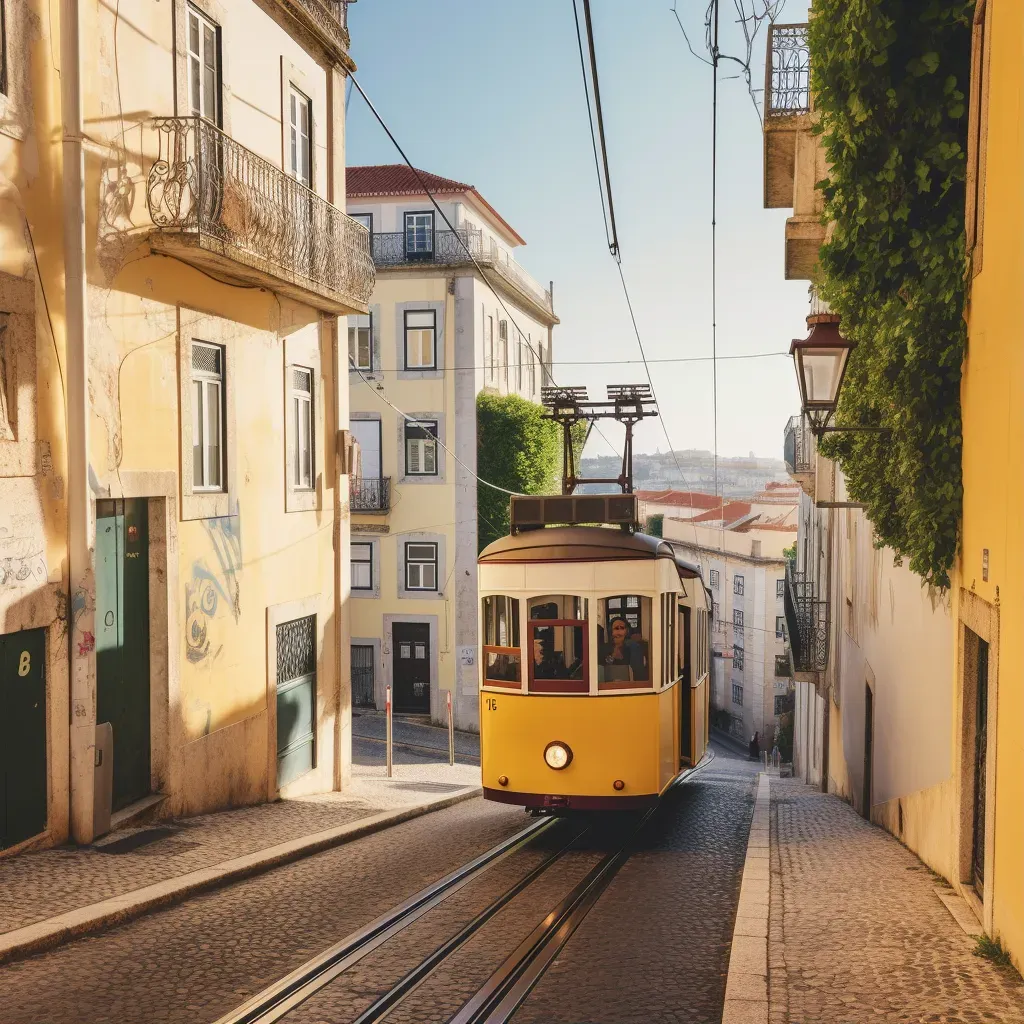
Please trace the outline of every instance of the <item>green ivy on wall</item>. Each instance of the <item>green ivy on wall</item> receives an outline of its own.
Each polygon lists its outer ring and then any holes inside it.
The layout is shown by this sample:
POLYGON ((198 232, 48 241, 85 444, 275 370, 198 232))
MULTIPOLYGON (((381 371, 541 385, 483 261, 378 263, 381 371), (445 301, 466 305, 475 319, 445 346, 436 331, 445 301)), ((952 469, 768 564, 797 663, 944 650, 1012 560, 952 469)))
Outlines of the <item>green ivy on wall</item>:
MULTIPOLYGON (((516 395, 500 395, 481 393, 477 400, 477 473, 483 479, 514 492, 530 494, 557 492, 561 473, 561 430, 553 421, 542 418, 543 408, 516 395)), ((478 482, 478 537, 480 550, 497 538, 509 533, 509 495, 478 482)))
POLYGON ((973 0, 814 0, 809 32, 812 88, 820 135, 831 170, 821 185, 831 234, 820 252, 820 293, 841 317, 843 334, 858 344, 851 356, 836 418, 838 425, 885 425, 891 434, 856 433, 824 435, 820 449, 842 467, 852 500, 864 503, 877 537, 930 584, 946 588, 957 548, 962 496, 959 386, 966 333, 963 320, 965 171, 973 0))

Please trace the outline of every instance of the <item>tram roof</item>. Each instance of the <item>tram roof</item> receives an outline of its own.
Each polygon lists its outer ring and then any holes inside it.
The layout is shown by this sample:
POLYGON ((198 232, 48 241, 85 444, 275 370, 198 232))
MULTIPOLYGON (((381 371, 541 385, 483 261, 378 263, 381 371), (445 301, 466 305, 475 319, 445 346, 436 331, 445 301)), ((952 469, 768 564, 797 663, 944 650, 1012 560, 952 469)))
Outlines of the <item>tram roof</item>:
POLYGON ((677 556, 671 544, 663 539, 639 533, 631 534, 615 529, 590 526, 570 526, 530 530, 498 539, 486 547, 479 555, 478 563, 531 563, 670 559, 674 561, 681 576, 687 578, 701 578, 699 567, 677 556))

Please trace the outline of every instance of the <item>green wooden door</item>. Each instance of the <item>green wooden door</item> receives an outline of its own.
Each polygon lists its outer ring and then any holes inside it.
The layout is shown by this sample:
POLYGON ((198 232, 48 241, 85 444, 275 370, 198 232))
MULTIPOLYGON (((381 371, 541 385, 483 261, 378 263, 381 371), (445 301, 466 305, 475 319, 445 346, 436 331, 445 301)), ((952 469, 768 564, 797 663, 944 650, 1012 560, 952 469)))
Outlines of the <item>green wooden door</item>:
POLYGON ((102 500, 97 503, 96 592, 97 723, 109 722, 113 727, 113 810, 120 809, 150 793, 150 711, 148 553, 148 508, 145 499, 102 500))
POLYGON ((0 848, 12 846, 44 831, 47 823, 47 786, 45 672, 45 629, 33 629, 0 636, 0 848))
POLYGON ((281 624, 276 627, 277 659, 277 781, 280 788, 315 767, 316 679, 316 616, 310 616, 281 624))

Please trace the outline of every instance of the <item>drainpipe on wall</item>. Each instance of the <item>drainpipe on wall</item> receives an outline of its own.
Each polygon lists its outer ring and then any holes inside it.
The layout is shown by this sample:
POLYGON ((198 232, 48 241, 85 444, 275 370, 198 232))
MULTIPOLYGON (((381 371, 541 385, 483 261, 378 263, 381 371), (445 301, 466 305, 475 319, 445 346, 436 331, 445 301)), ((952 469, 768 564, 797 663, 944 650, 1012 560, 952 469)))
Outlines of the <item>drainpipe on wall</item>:
POLYGON ((88 468, 88 359, 86 309, 84 160, 82 141, 82 119, 79 0, 61 0, 61 89, 63 180, 63 229, 65 276, 65 336, 67 367, 69 472, 68 489, 69 583, 68 631, 70 684, 70 828, 72 840, 83 844, 94 839, 93 804, 96 708, 95 637, 94 613, 95 605, 92 510, 88 468))

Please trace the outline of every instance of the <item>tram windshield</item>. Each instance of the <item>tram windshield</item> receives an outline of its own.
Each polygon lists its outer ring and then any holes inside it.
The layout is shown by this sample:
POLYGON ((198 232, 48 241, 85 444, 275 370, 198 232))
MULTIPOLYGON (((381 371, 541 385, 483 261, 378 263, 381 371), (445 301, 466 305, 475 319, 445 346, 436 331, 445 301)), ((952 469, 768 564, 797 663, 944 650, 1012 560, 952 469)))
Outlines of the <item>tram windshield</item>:
POLYGON ((619 595, 598 600, 598 684, 650 682, 651 598, 639 595, 619 595))
POLYGON ((519 600, 501 595, 496 595, 483 598, 484 642, 484 681, 492 685, 520 687, 522 678, 522 656, 520 648, 519 600))
POLYGON ((542 692, 585 692, 588 687, 587 660, 587 600, 567 595, 546 595, 528 599, 529 621, 530 690, 542 692))

